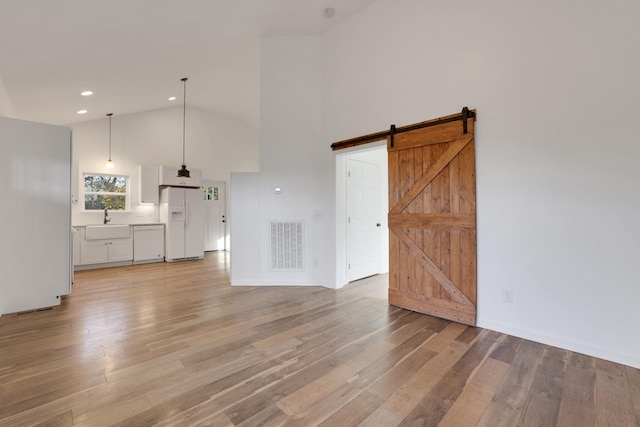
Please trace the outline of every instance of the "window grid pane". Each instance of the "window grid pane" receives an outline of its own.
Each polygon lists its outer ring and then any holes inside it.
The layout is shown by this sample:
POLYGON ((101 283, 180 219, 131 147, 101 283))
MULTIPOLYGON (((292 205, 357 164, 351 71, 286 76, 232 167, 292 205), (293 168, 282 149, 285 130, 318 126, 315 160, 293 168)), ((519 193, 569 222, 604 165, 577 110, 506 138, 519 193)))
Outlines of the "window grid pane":
POLYGON ((85 175, 85 191, 92 192, 127 193, 127 178, 122 176, 96 175, 85 175))
POLYGON ((126 196, 109 196, 93 194, 85 194, 85 210, 101 210, 105 209, 112 210, 126 210, 126 196))

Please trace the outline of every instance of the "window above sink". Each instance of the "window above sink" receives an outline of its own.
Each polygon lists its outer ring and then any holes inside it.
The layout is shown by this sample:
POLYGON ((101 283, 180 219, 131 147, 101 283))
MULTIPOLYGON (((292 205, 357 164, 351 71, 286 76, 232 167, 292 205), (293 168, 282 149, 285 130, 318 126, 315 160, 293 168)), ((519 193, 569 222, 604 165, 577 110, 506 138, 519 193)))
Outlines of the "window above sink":
POLYGON ((128 211, 129 203, 129 177, 124 175, 83 173, 83 209, 86 211, 97 211, 107 209, 110 211, 128 211))

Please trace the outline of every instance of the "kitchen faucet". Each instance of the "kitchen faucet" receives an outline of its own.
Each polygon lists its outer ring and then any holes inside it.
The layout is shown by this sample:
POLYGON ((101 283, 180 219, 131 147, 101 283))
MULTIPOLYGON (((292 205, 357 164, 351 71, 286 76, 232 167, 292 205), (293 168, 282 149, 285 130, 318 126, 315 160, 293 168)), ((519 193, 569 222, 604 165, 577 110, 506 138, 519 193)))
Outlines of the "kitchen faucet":
POLYGON ((104 219, 103 223, 106 224, 112 219, 108 216, 108 211, 106 207, 104 210, 104 219))

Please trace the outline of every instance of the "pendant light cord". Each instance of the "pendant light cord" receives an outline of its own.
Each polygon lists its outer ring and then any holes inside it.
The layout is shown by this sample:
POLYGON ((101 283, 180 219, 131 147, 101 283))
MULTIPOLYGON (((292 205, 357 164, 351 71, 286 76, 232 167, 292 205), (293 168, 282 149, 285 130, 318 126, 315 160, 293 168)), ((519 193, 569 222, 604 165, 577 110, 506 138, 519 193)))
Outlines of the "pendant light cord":
POLYGON ((184 83, 184 87, 183 100, 184 98, 183 107, 183 138, 182 163, 181 167, 178 171, 177 178, 190 178, 190 173, 186 166, 185 162, 186 130, 186 86, 187 78, 183 78, 180 80, 184 83))
POLYGON ((112 127, 111 122, 113 113, 107 113, 109 114, 105 114, 109 117, 109 155, 108 160, 111 161, 111 131, 112 127))
POLYGON ((183 78, 180 80, 182 80, 184 84, 183 97, 184 102, 183 103, 183 146, 182 165, 185 165, 185 146, 186 124, 186 83, 188 79, 187 78, 183 78))

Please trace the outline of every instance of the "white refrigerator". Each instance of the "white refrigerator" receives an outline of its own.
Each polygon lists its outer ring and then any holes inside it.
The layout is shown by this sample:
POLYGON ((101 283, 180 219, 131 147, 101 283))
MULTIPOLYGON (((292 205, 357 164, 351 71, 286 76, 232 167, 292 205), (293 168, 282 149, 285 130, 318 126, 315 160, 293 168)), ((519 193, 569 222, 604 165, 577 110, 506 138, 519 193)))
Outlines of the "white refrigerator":
POLYGON ((198 188, 172 187, 161 187, 160 219, 165 225, 165 260, 169 262, 193 259, 200 259, 204 257, 204 231, 205 209, 202 190, 198 188))
POLYGON ((70 293, 72 277, 71 234, 71 128, 56 126, 0 117, 0 314, 26 311, 59 305, 61 296, 70 293))

